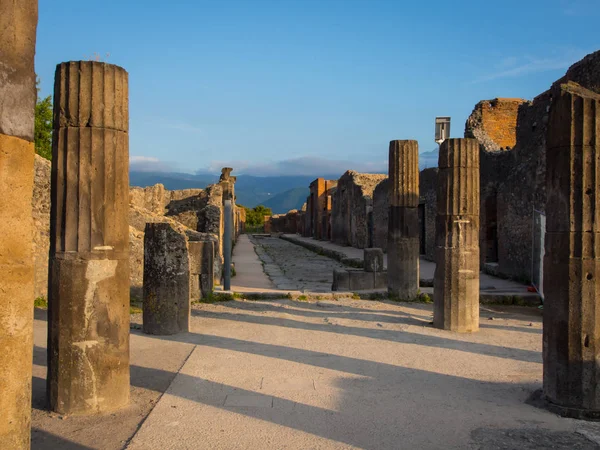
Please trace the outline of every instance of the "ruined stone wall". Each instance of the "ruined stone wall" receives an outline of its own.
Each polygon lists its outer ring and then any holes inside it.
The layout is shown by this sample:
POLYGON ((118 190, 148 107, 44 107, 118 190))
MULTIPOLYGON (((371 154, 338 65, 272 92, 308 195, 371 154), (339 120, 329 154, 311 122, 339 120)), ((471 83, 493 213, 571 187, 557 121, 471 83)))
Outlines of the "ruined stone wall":
POLYGON ((382 174, 363 174, 353 171, 348 171, 339 179, 337 188, 332 196, 332 210, 331 214, 332 234, 332 241, 341 245, 347 245, 359 248, 367 248, 370 244, 369 215, 372 211, 373 203, 373 190, 387 176, 382 174))
POLYGON ((387 251, 388 233, 388 221, 390 201, 389 177, 380 182, 374 190, 373 197, 373 247, 380 248, 385 252, 387 251))
MULTIPOLYGON (((491 230, 493 226, 489 218, 495 214, 497 232, 497 270, 500 274, 528 282, 531 278, 533 209, 544 212, 546 199, 545 184, 545 142, 549 112, 553 94, 551 89, 536 97, 532 102, 521 103, 518 110, 516 133, 516 143, 512 151, 502 156, 481 151, 481 246, 482 262, 493 262, 490 254, 491 230)), ((596 92, 600 92, 600 51, 587 56, 581 61, 573 65, 562 78, 555 82, 553 87, 570 80, 596 92)), ((487 148, 481 145, 483 151, 487 148)))
POLYGON ((419 177, 419 182, 420 210, 419 214, 420 226, 420 236, 421 254, 426 260, 434 261, 436 230, 437 198, 438 172, 438 168, 429 168, 421 171, 419 177))
MULTIPOLYGON (((419 190, 420 200, 419 211, 421 250, 421 254, 425 259, 434 260, 435 238, 435 220, 437 204, 436 202, 437 190, 437 168, 430 168, 420 171, 419 180, 419 190)), ((389 179, 384 179, 376 187, 373 194, 373 246, 387 251, 388 234, 389 196, 389 179)))
MULTIPOLYGON (((130 241, 130 281, 133 295, 141 299, 141 290, 143 281, 144 231, 146 223, 167 221, 179 227, 191 236, 193 240, 212 240, 215 244, 214 270, 215 282, 219 284, 222 271, 222 240, 224 229, 222 209, 222 188, 218 185, 212 185, 204 189, 191 189, 171 191, 165 189, 163 185, 159 184, 145 188, 130 187, 129 235, 130 241)), ((34 192, 32 202, 32 212, 35 224, 33 237, 35 262, 35 297, 47 297, 49 244, 51 163, 36 155, 34 192)), ((242 207, 237 216, 237 236, 244 226, 245 220, 245 211, 242 207)))
POLYGON ((498 98, 491 100, 485 100, 478 103, 470 116, 467 120, 465 127, 465 137, 470 137, 475 138, 484 146, 487 151, 496 151, 512 149, 516 143, 516 136, 517 120, 519 107, 526 101, 522 99, 504 98, 498 98))
POLYGON ((32 211, 34 226, 33 246, 34 262, 34 297, 47 297, 48 273, 48 267, 50 244, 50 192, 51 162, 36 154, 35 159, 34 189, 32 201, 32 211))

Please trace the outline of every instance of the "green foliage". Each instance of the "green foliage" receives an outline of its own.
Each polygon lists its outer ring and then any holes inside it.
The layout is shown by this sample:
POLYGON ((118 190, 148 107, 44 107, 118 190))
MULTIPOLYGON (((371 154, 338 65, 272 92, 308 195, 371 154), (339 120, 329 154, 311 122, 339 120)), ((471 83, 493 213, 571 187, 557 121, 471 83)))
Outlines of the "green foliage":
POLYGON ((39 296, 41 297, 37 297, 34 301, 34 307, 45 309, 47 309, 48 305, 47 299, 43 296, 39 296))
POLYGON ((201 298, 198 300, 191 302, 195 304, 202 303, 209 304, 218 302, 222 302, 231 301, 235 299, 234 295, 228 293, 213 292, 209 296, 201 298))
MULTIPOLYGON (((34 132, 35 152, 46 159, 51 160, 52 154, 52 126, 53 112, 52 97, 48 96, 40 100, 39 97, 36 103, 35 110, 34 132)), ((38 93, 40 89, 39 86, 40 81, 38 77, 36 82, 38 93)))
POLYGON ((264 222, 264 216, 268 216, 272 215, 272 210, 262 205, 259 205, 251 209, 244 206, 246 213, 246 227, 255 227, 262 226, 264 222))

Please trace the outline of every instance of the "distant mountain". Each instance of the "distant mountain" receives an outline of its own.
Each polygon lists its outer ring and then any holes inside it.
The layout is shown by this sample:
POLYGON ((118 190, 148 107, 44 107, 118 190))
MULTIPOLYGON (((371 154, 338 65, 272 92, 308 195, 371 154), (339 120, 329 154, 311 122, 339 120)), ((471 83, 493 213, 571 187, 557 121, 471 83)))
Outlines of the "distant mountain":
POLYGON ((438 167, 439 148, 433 150, 428 152, 423 152, 419 154, 419 165, 420 171, 427 168, 438 167))
MULTIPOLYGON (((304 198, 308 195, 308 186, 317 177, 307 176, 292 176, 260 177, 249 175, 238 175, 235 190, 237 203, 251 208, 275 198, 279 194, 298 188, 303 188, 305 193, 304 198)), ((203 174, 192 174, 172 172, 150 172, 130 171, 130 185, 142 187, 150 186, 161 182, 166 189, 173 190, 196 188, 204 188, 219 181, 219 175, 203 174)), ((291 200, 301 198, 300 193, 288 194, 290 200, 277 199, 274 203, 281 202, 281 206, 289 204, 293 204, 289 209, 294 209, 297 203, 291 200)), ((325 176, 329 179, 338 179, 341 174, 325 176)))
POLYGON ((273 214, 284 214, 291 210, 295 209, 300 210, 302 206, 306 201, 309 194, 309 187, 300 187, 291 189, 278 194, 261 204, 272 209, 273 214))

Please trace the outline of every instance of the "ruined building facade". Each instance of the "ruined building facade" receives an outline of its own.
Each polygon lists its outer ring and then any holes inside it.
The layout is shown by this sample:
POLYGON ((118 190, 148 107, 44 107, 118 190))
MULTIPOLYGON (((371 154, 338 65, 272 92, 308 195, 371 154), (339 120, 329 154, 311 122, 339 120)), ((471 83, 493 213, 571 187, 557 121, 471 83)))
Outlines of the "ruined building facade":
MULTIPOLYGON (((545 187, 546 135, 553 92, 557 86, 571 80, 594 92, 600 92, 600 51, 589 55, 569 68, 565 75, 546 91, 530 101, 510 98, 499 98, 479 102, 466 122, 464 137, 478 139, 480 150, 480 265, 484 271, 527 282, 531 281, 534 261, 541 249, 535 238, 543 233, 536 218, 545 215, 546 194, 545 187)), ((358 248, 377 247, 387 250, 389 200, 389 183, 385 175, 360 174, 349 170, 339 179, 331 197, 332 201, 330 222, 332 242, 358 248)), ((434 260, 435 219, 437 208, 436 197, 438 174, 437 167, 420 171, 419 184, 419 215, 420 253, 425 259, 434 260)), ((277 232, 294 232, 287 225, 286 215, 279 215, 277 232)), ((295 217, 301 217, 296 222, 306 224, 310 209, 307 202, 307 212, 294 212, 295 217)), ((305 224, 303 235, 316 237, 311 227, 305 224)))

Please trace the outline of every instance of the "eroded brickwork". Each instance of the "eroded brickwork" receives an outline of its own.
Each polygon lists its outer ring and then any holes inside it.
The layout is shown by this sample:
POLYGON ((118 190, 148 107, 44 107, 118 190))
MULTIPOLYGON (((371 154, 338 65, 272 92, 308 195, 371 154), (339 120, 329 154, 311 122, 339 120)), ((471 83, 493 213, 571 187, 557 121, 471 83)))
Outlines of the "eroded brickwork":
POLYGON ((522 99, 506 98, 498 98, 491 100, 485 100, 478 103, 470 116, 467 120, 465 127, 465 137, 469 137, 476 138, 484 146, 487 151, 495 151, 512 149, 516 143, 516 138, 517 118, 520 105, 526 101, 522 99))

